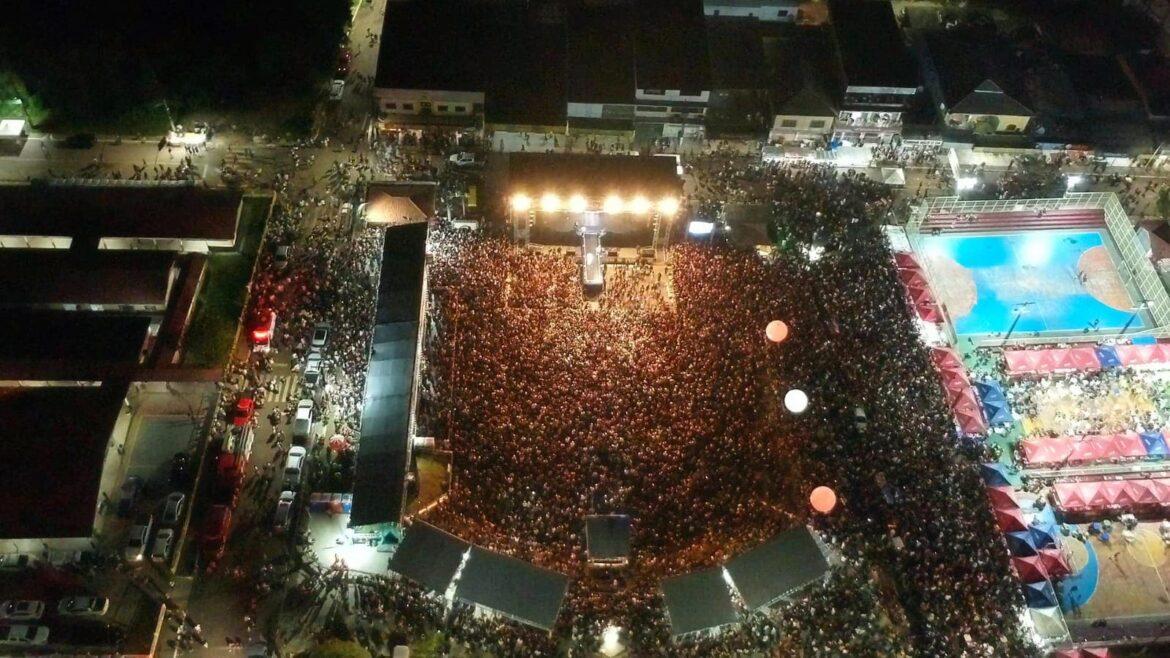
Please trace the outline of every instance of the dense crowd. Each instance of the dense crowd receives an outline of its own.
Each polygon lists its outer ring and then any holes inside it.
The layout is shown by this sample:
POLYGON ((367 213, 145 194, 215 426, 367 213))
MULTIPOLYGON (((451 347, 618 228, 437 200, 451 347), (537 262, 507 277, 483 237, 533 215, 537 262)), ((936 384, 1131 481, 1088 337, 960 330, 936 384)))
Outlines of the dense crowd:
POLYGON ((694 165, 697 189, 691 204, 717 215, 728 200, 764 205, 781 249, 770 257, 717 245, 682 245, 671 250, 668 269, 612 265, 599 303, 582 299, 576 262, 562 256, 513 249, 504 242, 448 231, 432 235, 432 320, 438 332, 427 347, 424 411, 430 430, 454 455, 450 496, 427 518, 475 542, 579 577, 584 556, 581 519, 590 512, 623 512, 634 517, 633 568, 603 585, 576 577, 560 629, 575 645, 591 643, 609 623, 626 628, 639 655, 728 655, 774 646, 780 655, 1030 656, 1034 650, 1017 628, 1021 597, 971 461, 961 455, 935 373, 915 334, 879 225, 894 208, 884 186, 816 165, 749 164, 713 156, 694 165), (830 518, 813 519, 844 559, 838 573, 803 604, 771 613, 751 613, 737 630, 691 645, 670 643, 658 586, 660 577, 723 561, 785 528, 807 522, 807 491, 824 483, 839 491, 844 506, 830 518), (789 415, 778 403, 788 388, 807 390, 814 404, 803 416, 789 415), (777 345, 764 341, 763 326, 781 318, 793 329, 787 341, 777 345))

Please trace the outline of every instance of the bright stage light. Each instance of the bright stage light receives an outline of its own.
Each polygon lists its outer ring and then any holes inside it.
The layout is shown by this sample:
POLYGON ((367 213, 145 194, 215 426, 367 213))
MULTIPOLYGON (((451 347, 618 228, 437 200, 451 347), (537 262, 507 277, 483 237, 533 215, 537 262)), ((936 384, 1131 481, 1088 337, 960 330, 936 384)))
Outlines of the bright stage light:
POLYGON ((671 216, 677 212, 679 208, 679 201, 673 197, 663 197, 658 203, 658 210, 661 214, 671 216))
POLYGON ((585 212, 588 206, 586 198, 580 194, 574 194, 569 201, 569 208, 571 212, 578 213, 585 212))
POLYGON ((637 196, 629 202, 629 211, 636 214, 646 214, 651 208, 651 202, 642 195, 637 196))
POLYGON ((968 191, 974 189, 978 182, 978 179, 974 177, 959 177, 956 182, 956 191, 968 191))
POLYGON ((561 208, 561 201, 558 195, 551 193, 546 193, 541 197, 540 206, 542 211, 550 213, 559 211, 561 208))
POLYGON ((1085 178, 1083 175, 1075 174, 1071 174, 1067 176, 1067 188, 1071 189, 1085 182, 1085 178))
POLYGON ((616 195, 610 195, 603 201, 603 211, 608 214, 617 214, 622 212, 624 206, 621 198, 616 195))
POLYGON ((532 206, 532 198, 525 194, 519 193, 512 196, 511 204, 513 209, 518 212, 526 212, 530 210, 532 206))

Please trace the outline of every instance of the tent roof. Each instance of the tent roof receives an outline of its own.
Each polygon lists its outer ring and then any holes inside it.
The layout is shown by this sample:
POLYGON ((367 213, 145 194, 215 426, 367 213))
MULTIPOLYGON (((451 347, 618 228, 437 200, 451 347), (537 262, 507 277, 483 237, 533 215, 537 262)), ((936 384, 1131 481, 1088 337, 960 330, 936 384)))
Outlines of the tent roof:
POLYGON ((810 529, 805 526, 782 532, 772 539, 734 558, 727 563, 727 569, 749 608, 757 609, 771 604, 801 587, 821 578, 828 571, 829 565, 825 553, 810 529))
POLYGON ((665 579, 661 583, 673 636, 678 636, 736 623, 738 619, 727 584, 724 580, 720 566, 665 579))
POLYGON ((524 623, 547 630, 552 628, 561 607, 569 582, 566 576, 502 554, 492 552, 473 546, 468 560, 457 583, 455 598, 488 608, 524 623))
POLYGON ((630 550, 631 521, 629 515, 592 515, 585 518, 587 552, 591 560, 614 560, 628 558, 630 550))
POLYGON ((390 561, 389 569, 433 591, 441 593, 446 591, 462 560, 464 554, 471 545, 460 539, 424 522, 418 521, 409 527, 401 544, 390 561))

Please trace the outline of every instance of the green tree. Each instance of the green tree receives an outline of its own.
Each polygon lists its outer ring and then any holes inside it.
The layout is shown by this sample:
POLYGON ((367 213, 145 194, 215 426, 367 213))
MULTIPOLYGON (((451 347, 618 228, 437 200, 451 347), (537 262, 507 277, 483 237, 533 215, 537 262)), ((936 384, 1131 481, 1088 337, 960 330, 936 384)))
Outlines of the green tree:
POLYGON ((317 644, 309 653, 309 658, 371 658, 371 653, 355 641, 333 638, 317 644))
POLYGON ((1156 203, 1156 209, 1159 216, 1163 219, 1170 220, 1170 188, 1163 187, 1159 192, 1156 203))

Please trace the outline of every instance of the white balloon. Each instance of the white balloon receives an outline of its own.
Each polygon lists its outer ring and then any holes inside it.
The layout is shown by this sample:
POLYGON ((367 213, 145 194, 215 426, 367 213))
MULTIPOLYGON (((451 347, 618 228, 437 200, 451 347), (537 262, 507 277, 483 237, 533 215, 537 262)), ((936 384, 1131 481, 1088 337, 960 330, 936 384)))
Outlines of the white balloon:
POLYGON ((784 397, 784 405, 787 410, 794 414, 799 414, 804 412, 808 407, 809 403, 809 399, 806 393, 799 389, 792 389, 787 392, 784 397))

